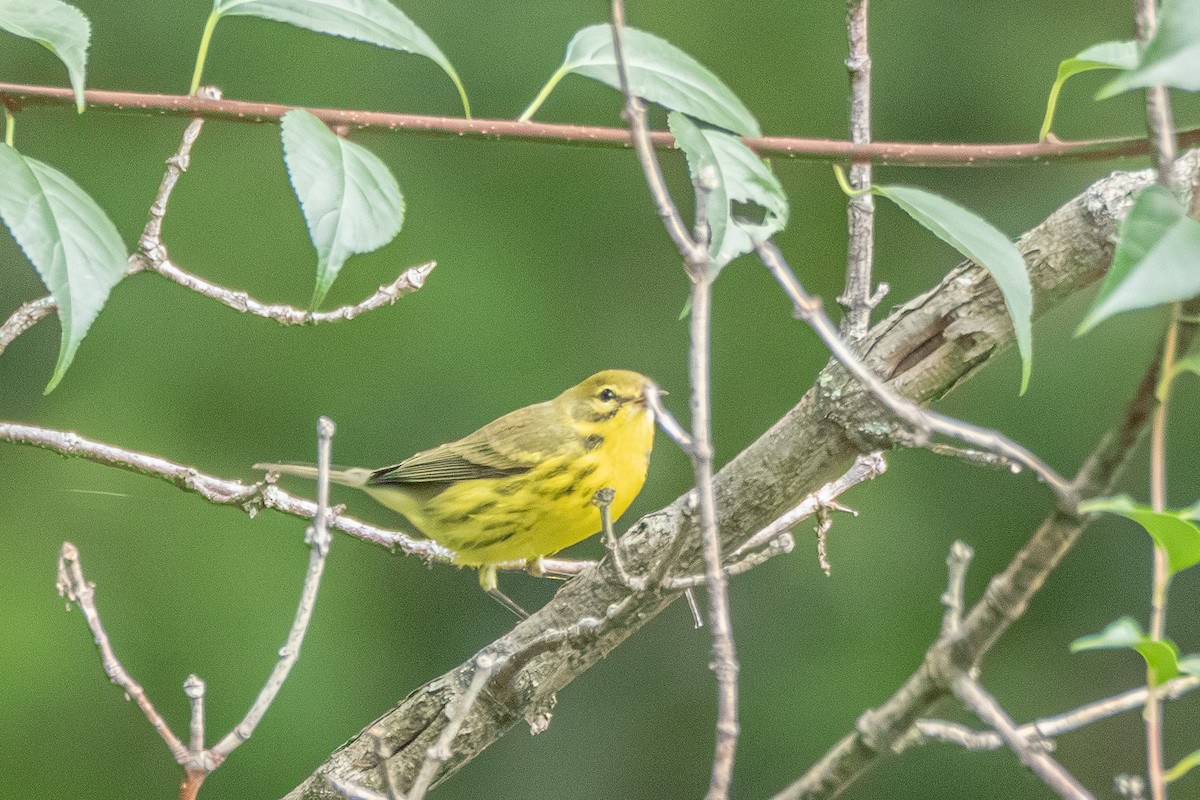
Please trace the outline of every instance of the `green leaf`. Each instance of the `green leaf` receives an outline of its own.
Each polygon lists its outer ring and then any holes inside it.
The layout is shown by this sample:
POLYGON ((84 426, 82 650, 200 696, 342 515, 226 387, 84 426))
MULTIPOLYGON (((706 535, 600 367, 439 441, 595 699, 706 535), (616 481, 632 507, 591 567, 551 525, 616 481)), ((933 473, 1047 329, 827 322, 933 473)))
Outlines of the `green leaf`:
MULTIPOLYGON (((624 27, 622 42, 631 90, 637 96, 671 110, 682 112, 705 123, 752 138, 761 136, 761 131, 754 117, 738 98, 719 78, 689 55, 659 37, 633 28, 624 27)), ((563 64, 519 119, 528 120, 563 76, 574 73, 594 79, 619 90, 621 85, 614 54, 611 25, 606 23, 583 28, 574 35, 568 44, 563 64)))
POLYGON ((1141 654, 1145 661, 1150 675, 1156 684, 1164 683, 1180 675, 1178 652, 1176 645, 1170 640, 1155 641, 1143 633, 1138 623, 1130 617, 1124 617, 1112 623, 1101 633, 1078 638, 1070 645, 1071 653, 1101 649, 1131 649, 1141 654))
POLYGON ((406 15, 386 0, 214 0, 213 15, 218 17, 239 15, 256 17, 282 22, 317 32, 364 42, 385 48, 424 56, 437 63, 450 78, 459 92, 466 116, 470 118, 470 108, 465 89, 454 67, 429 36, 406 15))
POLYGON ((1164 0, 1159 11, 1156 33, 1144 49, 1136 67, 1128 70, 1104 87, 1096 98, 1103 99, 1131 89, 1163 85, 1191 91, 1200 90, 1200 0, 1164 0))
POLYGON ((1112 266, 1090 310, 1075 334, 1080 336, 1114 314, 1188 299, 1200 293, 1200 223, 1188 216, 1184 208, 1165 188, 1156 185, 1145 188, 1139 195, 1121 227, 1112 266))
POLYGON ((83 113, 87 54, 90 37, 90 21, 80 10, 59 0, 0 0, 0 28, 21 37, 36 41, 54 53, 66 66, 76 99, 77 112, 83 113))
POLYGON ((1108 42, 1095 45, 1070 58, 1060 62, 1056 79, 1049 93, 1046 111, 1038 141, 1045 141, 1049 135, 1059 93, 1067 79, 1083 72, 1101 69, 1126 69, 1134 67, 1138 60, 1137 43, 1132 41, 1108 42))
POLYGON ((1197 750, 1184 758, 1168 771, 1164 773, 1164 779, 1169 783, 1177 780, 1185 775, 1194 768, 1200 765, 1200 750, 1197 750))
POLYGON ((699 185, 703 175, 708 177, 706 219, 710 229, 710 247, 711 269, 717 272, 735 258, 753 250, 756 242, 769 238, 786 226, 789 214, 788 201, 781 185, 767 163, 745 145, 738 137, 728 133, 700 126, 680 112, 671 112, 668 118, 669 127, 687 158, 693 185, 699 185), (752 222, 735 216, 733 203, 754 204, 763 210, 763 220, 752 222))
POLYGON ((281 130, 285 161, 294 190, 300 202, 310 235, 318 254, 317 280, 310 308, 314 308, 321 302, 349 255, 374 251, 389 243, 399 232, 403 221, 404 201, 396 181, 384 163, 363 147, 335 135, 316 116, 297 108, 283 116, 281 130))
POLYGON ((1173 376, 1189 372, 1200 377, 1200 353, 1196 353, 1184 357, 1177 360, 1174 365, 1173 376))
POLYGON ((1081 513, 1110 513, 1125 517, 1141 525, 1162 548, 1167 552, 1170 574, 1173 575, 1200 562, 1200 527, 1184 518, 1190 514, 1190 509, 1178 512, 1156 512, 1147 506, 1134 503, 1130 497, 1122 496, 1094 499, 1081 504, 1079 508, 1081 513))
POLYGON ((71 179, 44 163, 23 156, 11 147, 0 145, 0 216, 54 298, 62 328, 62 338, 57 364, 45 392, 51 392, 62 378, 93 321, 103 307, 113 286, 125 275, 126 250, 114 225, 100 207, 71 179))
POLYGON ((1022 359, 1021 394, 1026 391, 1031 371, 1032 357, 1031 317, 1033 304, 1032 289, 1023 257, 1009 238, 978 215, 940 196, 918 188, 903 186, 874 186, 872 191, 891 200, 916 221, 972 261, 987 269, 1000 288, 1014 326, 1017 345, 1022 359))
POLYGON ((1193 654, 1179 658, 1178 663, 1179 668, 1182 673, 1194 676, 1200 677, 1200 654, 1193 654))

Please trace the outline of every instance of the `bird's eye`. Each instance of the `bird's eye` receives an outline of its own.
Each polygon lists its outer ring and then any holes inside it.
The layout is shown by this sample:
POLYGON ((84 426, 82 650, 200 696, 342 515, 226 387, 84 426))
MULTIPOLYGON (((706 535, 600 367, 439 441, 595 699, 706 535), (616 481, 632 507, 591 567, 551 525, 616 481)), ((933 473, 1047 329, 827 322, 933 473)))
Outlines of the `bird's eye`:
POLYGON ((598 395, 599 399, 604 402, 610 402, 616 399, 616 393, 610 388, 604 388, 598 395))

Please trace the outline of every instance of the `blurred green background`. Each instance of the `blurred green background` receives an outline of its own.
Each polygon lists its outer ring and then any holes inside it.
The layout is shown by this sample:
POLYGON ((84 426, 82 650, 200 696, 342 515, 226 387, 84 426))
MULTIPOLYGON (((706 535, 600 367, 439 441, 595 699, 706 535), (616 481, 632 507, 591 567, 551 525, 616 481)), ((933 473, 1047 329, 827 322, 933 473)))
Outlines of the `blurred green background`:
MULTIPOLYGON (((352 135, 392 166, 408 201, 405 231, 382 252, 350 259, 325 306, 357 301, 411 264, 439 261, 424 290, 348 324, 292 329, 234 312, 149 274, 118 285, 57 392, 43 398, 59 343, 55 321, 39 323, 0 356, 0 418, 59 428, 245 480, 254 461, 311 458, 317 415, 336 419, 335 462, 375 467, 465 433, 511 408, 548 398, 602 367, 637 368, 672 390, 672 408, 686 420, 686 282, 630 152, 362 132, 352 135)), ((155 732, 106 679, 83 621, 54 595, 54 567, 62 540, 77 543, 115 648, 178 732, 187 730, 182 680, 192 671, 207 680, 210 737, 220 736, 241 718, 272 666, 293 614, 307 558, 301 521, 268 513, 253 519, 148 479, 22 447, 0 445, 0 753, 0 797, 170 798, 179 772, 155 732)), ((742 672, 742 734, 734 796, 763 798, 792 780, 912 672, 939 627, 947 547, 961 537, 977 550, 967 589, 973 600, 1043 518, 1051 497, 1029 477, 986 472, 916 451, 893 454, 887 475, 845 497, 861 517, 838 516, 830 539, 833 577, 822 576, 804 528, 796 551, 732 582, 732 605, 742 672)), ((204 786, 204 799, 278 797, 304 778, 328 753, 421 683, 456 665, 513 625, 509 613, 479 593, 473 573, 423 565, 338 536, 301 660, 256 734, 204 786)), ((443 798, 699 797, 707 785, 715 707, 708 630, 695 631, 679 603, 562 693, 550 730, 535 738, 517 729, 435 792, 443 798)), ((1034 139, 1057 62, 1096 42, 1132 35, 1130 4, 1105 0, 957 5, 921 0, 872 8, 876 139, 986 142, 1034 139)), ((210 122, 174 195, 164 234, 172 257, 185 268, 268 301, 307 303, 316 261, 281 162, 276 126, 210 122)), ((773 135, 846 136, 844 4, 708 2, 629 3, 629 23, 664 36, 721 75, 773 135)), ((1131 653, 1067 655, 1068 642, 1126 613, 1147 617, 1149 540, 1127 523, 1097 523, 985 663, 984 682, 1019 720, 1058 712, 1135 685, 1141 669, 1131 653)), ((1033 386, 1019 399, 1016 355, 1007 353, 938 408, 1008 432, 1071 474, 1137 382, 1162 326, 1156 314, 1124 315, 1080 341, 1070 335, 1089 299, 1080 296, 1036 327, 1033 386)), ((219 25, 204 78, 234 99, 458 115, 455 90, 431 62, 243 17, 219 25)), ((760 267, 748 259, 731 265, 715 288, 714 421, 718 463, 725 463, 796 402, 827 358, 760 267)), ((478 117, 515 117, 555 68, 573 31, 606 18, 607 4, 404 1, 403 7, 458 67, 478 117)), ((67 172, 98 199, 134 246, 183 119, 37 108, 18 115, 17 147, 67 172)), ((209 3, 79 0, 93 24, 90 87, 184 93, 209 3)), ((1135 162, 975 169, 878 169, 877 181, 920 183, 977 210, 1015 237, 1109 169, 1141 167, 1135 162)), ((932 745, 880 767, 846 793, 856 798, 1040 798, 1050 793, 1007 752, 978 754, 932 745)), ((845 206, 827 164, 774 161, 793 203, 792 226, 778 239, 809 286, 832 302, 844 274, 845 206)), ((884 204, 878 218, 877 275, 893 285, 888 306, 927 288, 957 261, 948 249, 884 204)), ((1144 768, 1141 720, 1132 713, 1060 740, 1058 755, 1092 790, 1109 797, 1114 774, 1144 768)), ((1055 129, 1062 138, 1137 134, 1143 127, 1137 97, 1091 102, 1102 79, 1092 74, 1067 87, 1055 129)), ((618 93, 580 78, 567 78, 538 115, 541 119, 620 125, 618 93)), ((1176 504, 1195 501, 1199 431, 1191 385, 1178 396, 1172 428, 1171 495, 1176 504)), ((692 485, 688 461, 661 435, 648 483, 621 525, 669 502, 692 485)), ((65 70, 37 44, 0 36, 0 80, 65 86, 65 70)), ((45 290, 6 232, 0 235, 0 317, 45 290)), ((1174 582, 1169 630, 1186 653, 1199 649, 1196 570, 1174 582)), ((1168 764, 1196 748, 1197 697, 1168 706, 1168 764)), ((505 589, 529 607, 546 602, 554 584, 504 575, 505 589)), ((385 526, 397 520, 359 495, 338 493, 354 514, 385 526)), ((1145 498, 1145 454, 1139 452, 1124 487, 1145 498)), ((664 157, 673 186, 686 197, 683 158, 664 157)), ((1176 103, 1181 124, 1200 118, 1190 96, 1176 103)), ((588 559, 602 552, 592 540, 569 552, 588 559)))

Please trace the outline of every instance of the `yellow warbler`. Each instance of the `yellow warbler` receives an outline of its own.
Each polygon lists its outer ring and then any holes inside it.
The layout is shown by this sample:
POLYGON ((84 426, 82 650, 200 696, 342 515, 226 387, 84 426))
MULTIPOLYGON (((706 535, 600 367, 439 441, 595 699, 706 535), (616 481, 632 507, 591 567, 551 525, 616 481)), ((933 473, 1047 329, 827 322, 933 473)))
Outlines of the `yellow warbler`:
MULTIPOLYGON (((396 465, 375 469, 331 470, 331 481, 361 489, 380 503, 402 514, 425 535, 452 550, 457 564, 479 568, 481 587, 497 595, 496 563, 540 558, 591 536, 602 528, 599 508, 591 502, 599 489, 610 488, 616 493, 610 507, 613 520, 626 510, 645 482, 654 436, 654 395, 662 393, 650 379, 633 371, 609 370, 595 374, 551 400, 522 408, 500 417, 464 438, 416 454, 396 465)), ((315 478, 315 466, 289 464, 256 464, 254 468, 315 478)))

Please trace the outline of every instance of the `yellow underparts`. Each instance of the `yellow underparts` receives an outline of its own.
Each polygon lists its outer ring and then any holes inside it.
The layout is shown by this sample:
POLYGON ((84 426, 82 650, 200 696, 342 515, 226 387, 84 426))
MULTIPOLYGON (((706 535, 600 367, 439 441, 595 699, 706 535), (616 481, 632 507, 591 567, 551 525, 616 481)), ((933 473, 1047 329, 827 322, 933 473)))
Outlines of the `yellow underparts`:
POLYGON ((591 501, 600 488, 613 488, 615 495, 610 509, 614 520, 626 510, 644 484, 654 434, 653 417, 640 408, 625 408, 611 420, 573 422, 579 436, 578 445, 565 455, 548 457, 528 472, 514 477, 467 480, 451 486, 423 503, 401 487, 364 487, 378 501, 408 518, 423 534, 454 551, 456 564, 480 568, 480 583, 486 591, 496 588, 494 563, 534 559, 554 553, 601 531, 600 511, 591 501))

